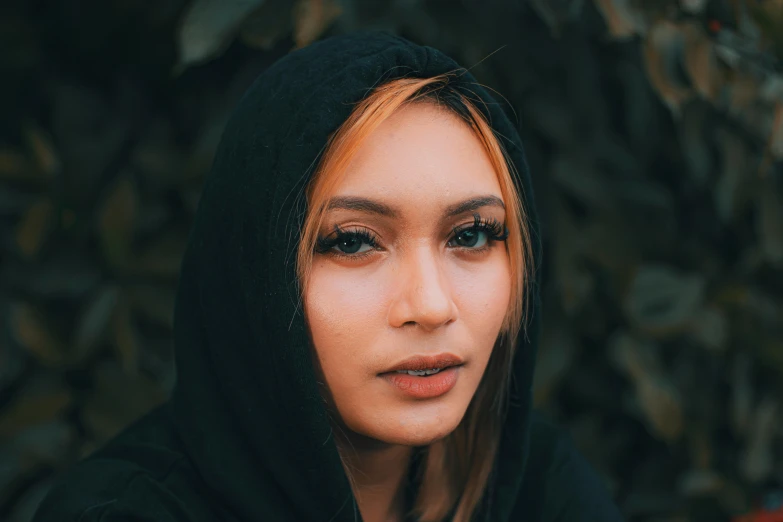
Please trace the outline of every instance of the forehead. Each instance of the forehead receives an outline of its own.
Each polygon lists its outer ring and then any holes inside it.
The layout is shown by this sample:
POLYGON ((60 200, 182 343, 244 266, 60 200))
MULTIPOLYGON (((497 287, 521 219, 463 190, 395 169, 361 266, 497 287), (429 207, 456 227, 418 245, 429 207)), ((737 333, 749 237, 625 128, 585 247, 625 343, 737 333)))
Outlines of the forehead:
POLYGON ((376 197, 401 208, 427 208, 445 205, 466 195, 481 193, 500 195, 500 188, 495 171, 484 147, 468 124, 452 113, 428 103, 420 103, 406 106, 387 119, 363 141, 334 194, 376 197))

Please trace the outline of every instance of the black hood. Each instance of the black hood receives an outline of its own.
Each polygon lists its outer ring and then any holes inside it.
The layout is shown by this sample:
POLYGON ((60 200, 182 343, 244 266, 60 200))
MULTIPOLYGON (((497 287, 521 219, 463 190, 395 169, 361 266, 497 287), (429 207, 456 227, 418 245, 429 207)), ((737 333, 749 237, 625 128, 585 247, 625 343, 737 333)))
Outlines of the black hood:
MULTIPOLYGON (((226 510, 243 520, 348 522, 360 519, 340 460, 312 365, 305 322, 298 301, 294 259, 304 215, 302 192, 330 135, 346 120, 354 105, 380 82, 404 76, 429 77, 461 68, 440 51, 384 33, 365 32, 326 39, 286 55, 258 78, 235 109, 220 142, 212 170, 207 179, 183 263, 175 316, 175 350, 178 378, 172 399, 177 429, 194 464, 207 483, 224 501, 226 510)), ((521 485, 528 455, 531 414, 531 388, 538 333, 538 283, 529 287, 532 308, 526 337, 522 334, 515 355, 510 405, 485 509, 490 506, 490 520, 508 520, 521 485)), ((452 80, 465 85, 485 102, 477 105, 503 141, 523 186, 519 186, 534 239, 534 264, 540 266, 537 221, 528 170, 519 136, 501 107, 468 71, 452 80)))

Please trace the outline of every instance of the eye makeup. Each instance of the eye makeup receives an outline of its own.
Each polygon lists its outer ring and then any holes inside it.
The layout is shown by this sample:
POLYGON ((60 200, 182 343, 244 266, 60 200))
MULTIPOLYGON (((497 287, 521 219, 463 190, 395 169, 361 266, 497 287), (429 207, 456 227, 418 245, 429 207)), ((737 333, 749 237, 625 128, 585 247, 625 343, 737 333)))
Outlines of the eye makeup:
MULTIPOLYGON (((354 260, 364 259, 380 248, 378 236, 365 227, 357 226, 345 230, 334 224, 334 232, 328 236, 318 236, 314 250, 316 253, 354 260), (362 245, 366 245, 370 248, 361 252, 362 245), (342 250, 334 247, 342 247, 342 250)), ((492 243, 505 241, 509 234, 508 229, 495 218, 482 218, 479 213, 473 213, 474 223, 452 228, 453 234, 447 244, 462 251, 475 255, 488 251, 492 247, 492 243), (480 247, 475 247, 474 239, 482 235, 486 236, 486 243, 480 247)))

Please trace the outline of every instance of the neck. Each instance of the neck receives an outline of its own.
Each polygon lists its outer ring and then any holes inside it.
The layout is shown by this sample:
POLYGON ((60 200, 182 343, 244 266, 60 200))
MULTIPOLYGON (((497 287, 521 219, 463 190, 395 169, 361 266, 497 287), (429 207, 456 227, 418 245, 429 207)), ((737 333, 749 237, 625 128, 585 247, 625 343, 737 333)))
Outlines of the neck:
POLYGON ((353 478, 353 490, 364 522, 401 522, 404 518, 406 481, 413 448, 408 446, 392 445, 354 434, 342 437, 340 445, 344 461, 353 478))

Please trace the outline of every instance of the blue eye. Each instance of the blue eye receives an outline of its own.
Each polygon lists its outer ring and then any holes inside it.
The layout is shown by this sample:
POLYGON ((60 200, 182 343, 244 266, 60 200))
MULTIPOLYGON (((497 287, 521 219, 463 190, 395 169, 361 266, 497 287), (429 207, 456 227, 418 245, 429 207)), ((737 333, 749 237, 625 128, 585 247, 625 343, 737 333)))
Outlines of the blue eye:
MULTIPOLYGON (((372 251, 378 249, 378 240, 374 233, 363 227, 346 231, 335 225, 333 234, 328 237, 318 237, 316 241, 315 252, 353 259, 360 259, 370 255, 372 251)), ((483 220, 479 214, 474 214, 474 220, 472 224, 453 229, 453 236, 448 242, 449 246, 458 248, 473 253, 479 253, 487 251, 490 247, 489 241, 505 241, 510 231, 494 218, 483 220)))
POLYGON ((364 245, 371 247, 361 252, 373 249, 366 238, 362 238, 357 234, 347 234, 338 238, 338 240, 332 248, 339 247, 341 253, 348 254, 353 254, 360 253, 360 248, 364 245))
POLYGON ((477 247, 477 243, 479 243, 479 239, 482 235, 485 236, 483 243, 478 247, 480 248, 484 246, 489 240, 487 231, 478 229, 469 228, 461 231, 458 235, 455 236, 454 240, 458 242, 460 247, 475 248, 477 247))
POLYGON ((332 236, 325 238, 318 238, 316 242, 316 251, 320 253, 328 253, 336 255, 354 258, 360 258, 367 255, 378 246, 376 236, 369 230, 362 228, 350 231, 344 231, 335 224, 335 232, 332 236), (366 245, 370 247, 361 251, 362 245, 366 245))
POLYGON ((452 241, 456 241, 459 243, 457 246, 471 250, 481 251, 485 250, 490 246, 487 244, 490 240, 495 241, 505 241, 509 234, 508 229, 497 220, 493 218, 485 220, 481 218, 479 214, 474 214, 474 223, 468 226, 454 229, 454 235, 452 241), (484 241, 477 247, 478 240, 482 235, 485 237, 484 241))

